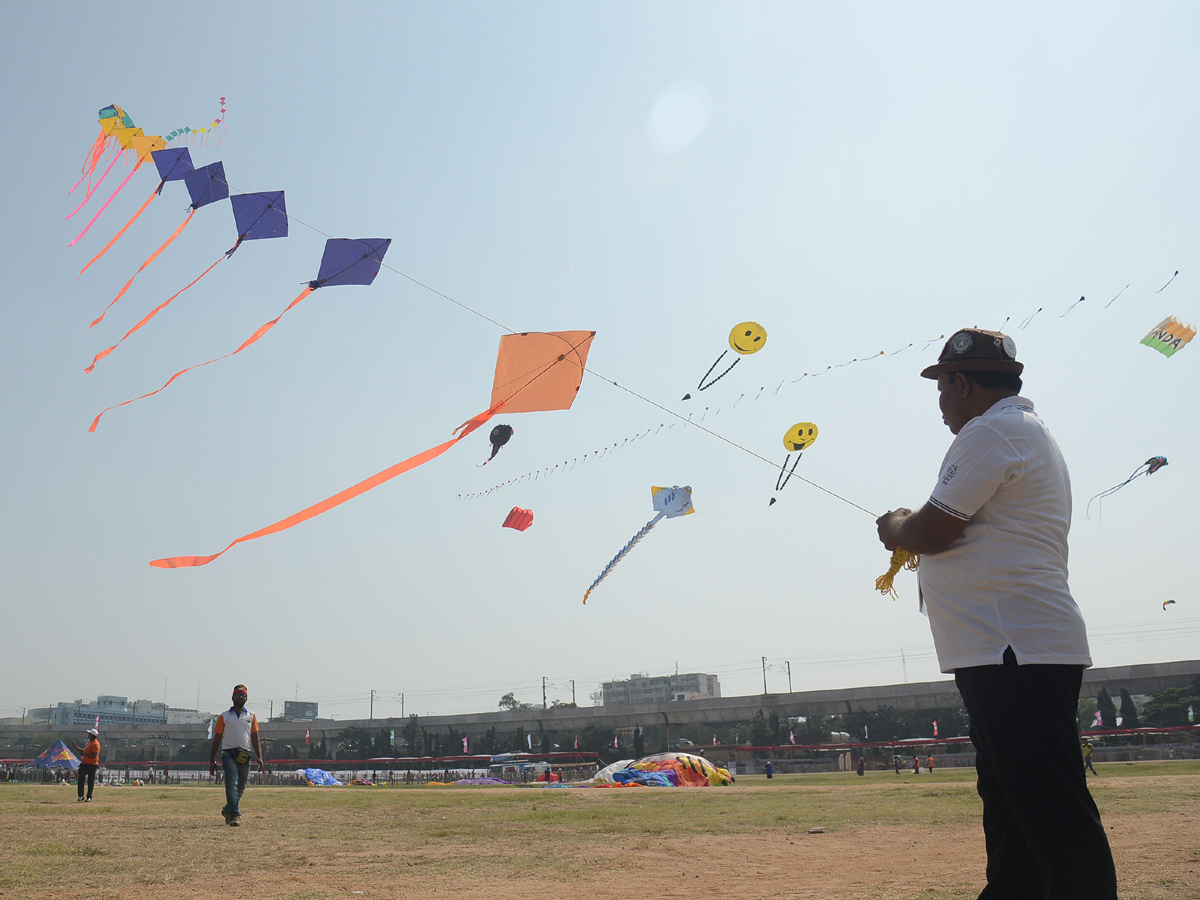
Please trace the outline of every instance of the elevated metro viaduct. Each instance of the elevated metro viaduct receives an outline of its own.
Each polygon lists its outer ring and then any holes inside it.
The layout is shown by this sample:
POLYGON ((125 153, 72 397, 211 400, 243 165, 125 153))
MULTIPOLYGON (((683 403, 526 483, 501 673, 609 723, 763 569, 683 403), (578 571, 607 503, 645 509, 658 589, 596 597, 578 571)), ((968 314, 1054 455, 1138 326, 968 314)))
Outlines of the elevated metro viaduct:
MULTIPOLYGON (((635 705, 520 710, 422 717, 419 723, 429 733, 453 727, 458 733, 472 738, 495 726, 499 733, 510 733, 520 728, 534 735, 559 731, 577 733, 589 726, 604 730, 660 725, 668 727, 692 724, 749 722, 760 709, 768 717, 773 711, 781 718, 843 714, 889 707, 901 710, 936 709, 963 705, 952 678, 931 682, 729 697, 635 705)), ((1200 674, 1200 659, 1084 670, 1082 697, 1094 697, 1102 685, 1115 697, 1123 687, 1133 694, 1146 694, 1169 688, 1186 686, 1200 674)), ((262 737, 294 745, 303 745, 308 731, 314 743, 326 739, 331 753, 336 751, 338 732, 351 727, 371 729, 394 728, 398 737, 408 720, 402 718, 262 722, 262 737)), ((172 755, 182 743, 208 740, 206 724, 183 725, 102 725, 102 744, 107 737, 105 758, 112 761, 119 741, 165 741, 172 755)), ((23 735, 38 735, 60 729, 28 722, 25 726, 0 726, 0 747, 10 746, 23 735)))

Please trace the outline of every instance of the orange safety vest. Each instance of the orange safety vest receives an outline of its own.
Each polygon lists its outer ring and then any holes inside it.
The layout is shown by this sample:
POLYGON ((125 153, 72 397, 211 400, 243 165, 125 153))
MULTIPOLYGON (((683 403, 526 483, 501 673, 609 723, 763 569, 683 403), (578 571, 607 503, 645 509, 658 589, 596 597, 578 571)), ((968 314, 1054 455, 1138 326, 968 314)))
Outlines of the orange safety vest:
POLYGON ((100 743, 97 738, 93 737, 85 746, 82 755, 81 763, 88 765, 99 765, 100 743))

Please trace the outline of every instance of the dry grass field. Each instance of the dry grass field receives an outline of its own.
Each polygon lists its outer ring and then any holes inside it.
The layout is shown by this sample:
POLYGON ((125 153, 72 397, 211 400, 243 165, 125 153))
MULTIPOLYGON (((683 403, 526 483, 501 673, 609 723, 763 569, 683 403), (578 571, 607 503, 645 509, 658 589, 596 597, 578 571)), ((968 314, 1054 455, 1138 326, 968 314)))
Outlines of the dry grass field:
MULTIPOLYGON (((975 897, 982 884, 984 853, 972 769, 917 776, 886 773, 746 778, 725 789, 562 789, 485 787, 250 788, 243 801, 243 827, 226 828, 219 814, 224 792, 216 787, 165 786, 97 788, 93 804, 76 804, 74 787, 0 785, 0 898, 124 898, 164 900, 318 900, 322 898, 423 898, 441 896, 486 900, 677 898, 907 898, 961 900, 975 897)), ((1200 897, 1200 762, 1105 764, 1092 784, 1114 847, 1123 900, 1183 900, 1200 897)))

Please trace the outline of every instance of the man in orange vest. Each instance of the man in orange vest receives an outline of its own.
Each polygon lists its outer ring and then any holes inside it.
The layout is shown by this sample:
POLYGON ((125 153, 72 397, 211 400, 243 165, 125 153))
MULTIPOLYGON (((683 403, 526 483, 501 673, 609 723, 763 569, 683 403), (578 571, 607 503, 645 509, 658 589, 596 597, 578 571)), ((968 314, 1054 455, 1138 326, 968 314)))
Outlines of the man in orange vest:
POLYGON ((226 804, 222 811, 226 824, 232 826, 240 826, 240 800, 248 782, 250 762, 253 757, 257 757, 260 771, 266 772, 259 737, 259 725, 256 715, 245 707, 249 692, 245 685, 237 684, 232 693, 233 706, 216 719, 213 730, 213 740, 210 751, 210 775, 216 775, 216 753, 221 752, 226 794, 226 804))
POLYGON ((82 748, 72 740, 72 746, 81 753, 81 762, 77 771, 78 802, 91 802, 95 781, 95 776, 99 765, 100 745, 97 728, 87 729, 89 740, 82 748), (86 799, 84 789, 85 778, 87 784, 86 799))

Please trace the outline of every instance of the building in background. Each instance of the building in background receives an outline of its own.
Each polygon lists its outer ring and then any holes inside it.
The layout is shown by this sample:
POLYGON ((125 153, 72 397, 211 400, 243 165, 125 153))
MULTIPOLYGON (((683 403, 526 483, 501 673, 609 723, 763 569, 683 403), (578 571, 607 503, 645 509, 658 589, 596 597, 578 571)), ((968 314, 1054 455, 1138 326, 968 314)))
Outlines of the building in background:
POLYGON ((721 697, 718 676, 699 673, 688 673, 665 676, 649 676, 634 674, 627 680, 604 682, 602 686, 602 705, 607 706, 641 704, 717 698, 721 697))
POLYGON ((207 723, 213 716, 196 710, 172 708, 163 703, 143 699, 131 701, 125 696, 101 695, 93 701, 60 702, 47 710, 48 724, 63 726, 93 726, 98 719, 100 725, 162 725, 207 723))

